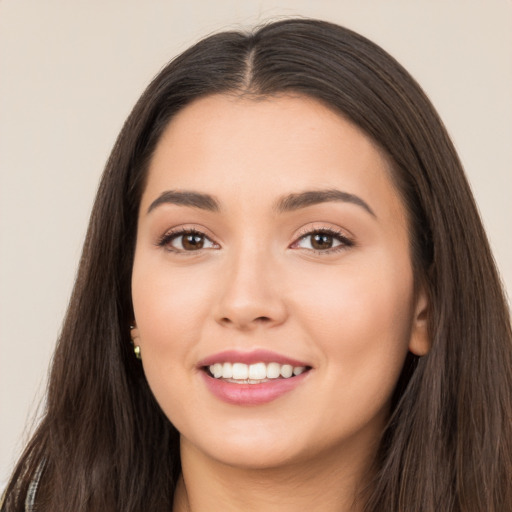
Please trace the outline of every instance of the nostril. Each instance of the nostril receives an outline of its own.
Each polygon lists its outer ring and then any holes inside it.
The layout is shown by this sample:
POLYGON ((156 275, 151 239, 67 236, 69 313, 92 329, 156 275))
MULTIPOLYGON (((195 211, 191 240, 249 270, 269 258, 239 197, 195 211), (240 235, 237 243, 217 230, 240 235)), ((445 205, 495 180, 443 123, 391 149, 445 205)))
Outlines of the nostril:
MULTIPOLYGON (((245 324, 248 326, 252 323, 253 324, 264 324, 269 323, 273 320, 270 317, 266 316, 259 316, 247 322, 240 322, 240 325, 245 324)), ((237 324, 237 322, 233 320, 228 317, 224 317, 220 319, 220 323, 227 325, 237 324)))

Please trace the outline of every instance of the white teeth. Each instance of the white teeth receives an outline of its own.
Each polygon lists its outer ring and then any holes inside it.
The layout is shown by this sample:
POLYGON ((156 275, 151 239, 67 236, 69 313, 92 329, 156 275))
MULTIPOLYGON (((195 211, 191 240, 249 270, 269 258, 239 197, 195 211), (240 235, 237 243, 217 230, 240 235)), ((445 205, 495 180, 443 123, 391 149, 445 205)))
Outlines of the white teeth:
POLYGON ((236 380, 244 380, 248 379, 249 375, 249 369, 248 365, 241 363, 234 363, 232 366, 232 378, 236 380))
POLYGON ((218 363, 216 363, 210 367, 210 370, 213 375, 215 378, 219 378, 222 377, 223 373, 223 365, 218 363))
POLYGON ((283 365, 281 368, 281 376, 284 378, 288 378, 292 376, 293 374, 293 367, 290 365, 283 365))
POLYGON ((254 380, 261 380, 266 378, 266 367, 265 363, 256 363, 258 364, 253 364, 249 366, 249 379, 254 380))
POLYGON ((222 369, 222 377, 225 378, 232 378, 233 376, 232 364, 228 362, 227 362, 223 364, 222 369))
POLYGON ((267 365, 266 374, 267 378, 271 379, 275 379, 279 377, 280 375, 281 369, 281 365, 273 362, 274 363, 270 363, 267 365))
POLYGON ((242 363, 232 363, 227 362, 223 363, 216 363, 209 366, 210 373, 216 378, 229 379, 254 383, 268 379, 287 378, 300 375, 306 371, 306 366, 301 366, 295 367, 287 364, 283 365, 273 362, 266 364, 262 362, 249 365, 242 363))

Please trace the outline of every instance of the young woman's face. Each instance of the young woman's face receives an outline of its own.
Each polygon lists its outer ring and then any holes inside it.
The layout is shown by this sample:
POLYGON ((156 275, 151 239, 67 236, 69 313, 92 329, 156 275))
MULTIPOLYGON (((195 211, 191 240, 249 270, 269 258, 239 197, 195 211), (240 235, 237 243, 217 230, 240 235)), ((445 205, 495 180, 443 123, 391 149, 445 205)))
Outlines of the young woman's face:
POLYGON ((374 449, 389 413, 390 399, 408 350, 421 354, 428 350, 423 293, 414 294, 406 215, 401 201, 390 179, 390 166, 381 151, 357 127, 311 98, 286 96, 257 100, 215 95, 198 100, 181 111, 169 124, 154 153, 140 207, 132 286, 137 339, 147 380, 162 409, 182 435, 182 448, 232 465, 266 467, 335 455, 363 458, 374 449))

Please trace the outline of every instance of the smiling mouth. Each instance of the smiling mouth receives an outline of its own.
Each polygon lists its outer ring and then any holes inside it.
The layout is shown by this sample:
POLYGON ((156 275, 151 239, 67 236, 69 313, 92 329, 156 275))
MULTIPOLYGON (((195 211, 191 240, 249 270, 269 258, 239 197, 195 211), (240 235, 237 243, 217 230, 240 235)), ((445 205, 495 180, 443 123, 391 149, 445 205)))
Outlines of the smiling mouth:
POLYGON ((261 362, 253 364, 223 362, 225 363, 217 363, 203 367, 203 370, 211 377, 235 384, 259 384, 276 380, 290 379, 308 371, 312 368, 308 366, 294 366, 287 364, 282 364, 275 362, 265 363, 261 362))

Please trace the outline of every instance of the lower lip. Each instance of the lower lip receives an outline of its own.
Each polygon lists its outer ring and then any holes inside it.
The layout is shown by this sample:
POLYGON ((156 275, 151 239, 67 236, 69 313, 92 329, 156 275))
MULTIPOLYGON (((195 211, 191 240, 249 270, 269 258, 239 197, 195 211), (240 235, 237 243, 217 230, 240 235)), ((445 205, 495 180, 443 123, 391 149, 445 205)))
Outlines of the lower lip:
POLYGON ((307 375, 311 370, 296 376, 286 379, 277 379, 258 384, 237 384, 220 379, 213 378, 203 371, 201 373, 205 383, 211 393, 221 400, 228 403, 238 405, 258 405, 268 403, 293 390, 304 381, 307 375))

